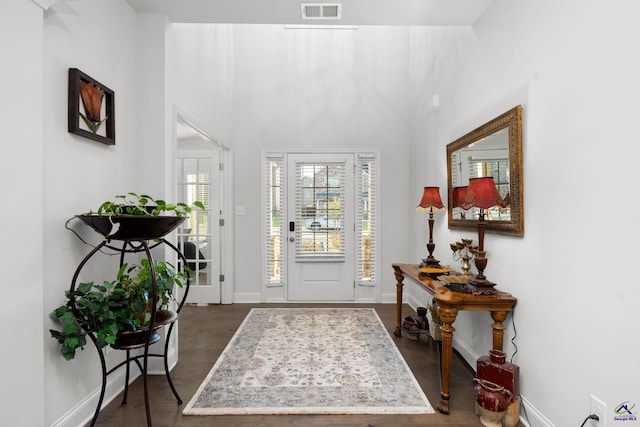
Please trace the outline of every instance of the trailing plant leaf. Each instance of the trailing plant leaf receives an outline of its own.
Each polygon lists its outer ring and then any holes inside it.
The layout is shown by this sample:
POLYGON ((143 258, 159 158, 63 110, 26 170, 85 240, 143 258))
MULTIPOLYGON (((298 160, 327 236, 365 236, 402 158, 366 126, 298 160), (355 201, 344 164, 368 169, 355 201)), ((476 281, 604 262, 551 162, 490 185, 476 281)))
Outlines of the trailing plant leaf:
POLYGON ((49 316, 59 321, 61 325, 59 330, 51 329, 49 334, 61 344, 60 353, 67 361, 73 359, 77 349, 83 349, 86 344, 86 337, 90 332, 95 337, 96 345, 99 349, 115 343, 118 333, 148 325, 150 320, 152 307, 149 301, 153 285, 152 264, 154 269, 157 289, 157 309, 165 309, 173 299, 174 284, 182 288, 187 278, 183 273, 174 271, 174 267, 168 262, 143 259, 138 265, 123 264, 119 269, 116 280, 112 282, 105 281, 101 285, 90 282, 79 283, 75 290, 65 290, 66 303, 51 312, 49 316))
MULTIPOLYGON (((97 215, 107 215, 111 214, 120 215, 153 216, 157 216, 163 213, 171 213, 177 216, 183 216, 188 214, 192 211, 192 207, 182 202, 174 204, 170 204, 163 200, 154 198, 146 194, 139 194, 132 192, 122 195, 118 195, 114 197, 115 201, 105 201, 97 210, 97 215)), ((192 205, 201 209, 205 209, 204 203, 197 201, 192 205)))
POLYGON ((91 209, 87 212, 73 216, 65 222, 65 227, 72 232, 84 243, 88 245, 93 246, 85 241, 70 225, 74 219, 87 215, 93 215, 108 216, 111 223, 112 229, 110 235, 112 235, 116 232, 119 225, 111 220, 112 216, 128 215, 135 216, 156 216, 167 215, 181 217, 186 216, 192 212, 193 208, 205 210, 205 205, 199 201, 194 201, 191 207, 182 201, 175 204, 169 204, 163 200, 157 200, 146 194, 138 194, 134 192, 129 192, 122 195, 116 195, 113 200, 103 202, 95 211, 91 209))

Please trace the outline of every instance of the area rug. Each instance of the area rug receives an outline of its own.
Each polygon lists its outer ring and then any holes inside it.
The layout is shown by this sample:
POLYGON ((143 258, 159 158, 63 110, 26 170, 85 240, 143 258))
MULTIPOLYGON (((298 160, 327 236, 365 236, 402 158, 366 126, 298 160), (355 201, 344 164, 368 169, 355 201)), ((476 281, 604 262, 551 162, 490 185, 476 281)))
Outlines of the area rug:
POLYGON ((185 415, 275 414, 427 414, 435 412, 374 309, 366 308, 253 308, 212 368, 204 381, 183 411, 185 415))

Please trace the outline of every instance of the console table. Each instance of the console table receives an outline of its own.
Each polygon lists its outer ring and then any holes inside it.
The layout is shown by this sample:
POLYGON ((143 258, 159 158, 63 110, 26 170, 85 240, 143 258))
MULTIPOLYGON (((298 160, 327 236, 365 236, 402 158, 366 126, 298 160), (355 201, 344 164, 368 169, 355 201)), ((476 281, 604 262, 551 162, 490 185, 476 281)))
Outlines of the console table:
POLYGON ((492 326, 493 338, 493 349, 502 350, 503 343, 504 327, 503 323, 507 316, 508 312, 513 311, 517 299, 508 293, 497 291, 492 295, 477 295, 452 291, 441 282, 427 275, 420 274, 417 264, 407 264, 393 263, 393 267, 397 283, 396 293, 397 315, 397 324, 394 334, 399 337, 403 333, 401 328, 404 279, 406 276, 431 295, 439 305, 439 312, 442 323, 441 388, 441 399, 436 408, 442 413, 449 414, 449 391, 452 356, 453 351, 452 347, 453 333, 455 329, 452 325, 455 321, 459 310, 480 311, 489 311, 494 322, 492 326))

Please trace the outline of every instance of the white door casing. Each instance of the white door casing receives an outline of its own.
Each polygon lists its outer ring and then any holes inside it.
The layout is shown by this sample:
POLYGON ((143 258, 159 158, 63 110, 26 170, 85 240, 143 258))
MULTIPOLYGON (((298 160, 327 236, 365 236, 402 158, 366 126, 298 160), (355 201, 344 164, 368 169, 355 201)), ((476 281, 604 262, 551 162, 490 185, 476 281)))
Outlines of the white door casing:
POLYGON ((178 230, 178 247, 183 253, 187 259, 187 265, 193 270, 194 274, 190 282, 190 287, 186 303, 209 304, 219 304, 221 300, 221 283, 220 279, 222 230, 220 220, 221 204, 220 173, 220 149, 215 146, 210 149, 184 150, 178 150, 178 192, 180 199, 190 204, 197 200, 205 203, 206 210, 193 209, 187 221, 182 224, 178 230))

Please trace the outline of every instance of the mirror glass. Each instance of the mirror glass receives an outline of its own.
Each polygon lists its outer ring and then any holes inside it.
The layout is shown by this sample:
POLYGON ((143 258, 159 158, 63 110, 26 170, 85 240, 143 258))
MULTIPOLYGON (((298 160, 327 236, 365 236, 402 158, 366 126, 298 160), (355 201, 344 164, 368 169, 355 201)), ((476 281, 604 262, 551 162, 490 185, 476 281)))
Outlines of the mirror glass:
POLYGON ((466 210, 456 206, 457 193, 468 185, 470 178, 492 176, 499 193, 507 203, 507 208, 494 207, 485 211, 486 232, 522 236, 524 232, 524 218, 522 184, 522 155, 521 106, 517 106, 447 145, 448 197, 448 221, 450 229, 469 229, 476 230, 479 212, 477 208, 466 210))

